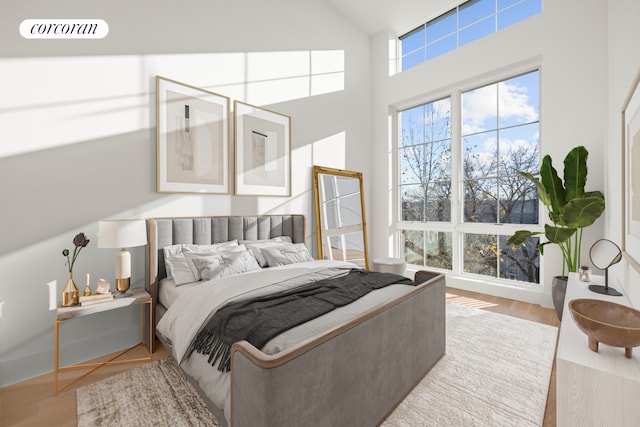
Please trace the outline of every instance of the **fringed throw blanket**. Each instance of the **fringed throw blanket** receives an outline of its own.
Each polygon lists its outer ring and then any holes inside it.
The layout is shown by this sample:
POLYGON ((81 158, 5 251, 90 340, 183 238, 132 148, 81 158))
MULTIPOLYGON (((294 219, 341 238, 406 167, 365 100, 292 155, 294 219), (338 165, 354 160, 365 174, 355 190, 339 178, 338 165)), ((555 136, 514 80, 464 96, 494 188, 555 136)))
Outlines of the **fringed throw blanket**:
POLYGON ((289 290, 247 300, 230 303, 218 310, 201 329, 196 336, 190 350, 209 356, 208 361, 212 366, 218 361, 218 370, 222 372, 230 372, 230 351, 233 343, 243 340, 247 341, 259 349, 276 336, 285 331, 350 303, 372 291, 393 284, 416 285, 411 280, 403 276, 390 273, 381 273, 358 269, 350 269, 346 275, 315 281, 289 290))

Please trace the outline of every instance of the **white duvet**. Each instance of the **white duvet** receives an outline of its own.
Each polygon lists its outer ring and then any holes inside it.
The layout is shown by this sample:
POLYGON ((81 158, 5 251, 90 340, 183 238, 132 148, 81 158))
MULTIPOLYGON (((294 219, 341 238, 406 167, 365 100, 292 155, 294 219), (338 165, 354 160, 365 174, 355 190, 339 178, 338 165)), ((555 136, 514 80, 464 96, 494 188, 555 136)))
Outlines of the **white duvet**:
MULTIPOLYGON (((191 288, 176 300, 158 323, 157 332, 170 346, 174 358, 179 362, 186 373, 195 379, 203 390, 216 406, 223 408, 226 419, 230 419, 230 375, 219 371, 207 362, 208 356, 194 352, 190 355, 185 355, 193 338, 212 312, 233 300, 243 299, 280 291, 299 285, 298 281, 289 279, 301 278, 313 273, 329 277, 336 274, 332 268, 339 267, 353 268, 358 267, 350 262, 322 260, 269 268, 212 280, 191 288), (286 280, 288 284, 280 283, 286 280)), ((354 302, 276 336, 261 349, 265 354, 275 354, 295 344, 349 320, 371 308, 412 290, 413 286, 403 285, 392 285, 372 292, 354 302)))

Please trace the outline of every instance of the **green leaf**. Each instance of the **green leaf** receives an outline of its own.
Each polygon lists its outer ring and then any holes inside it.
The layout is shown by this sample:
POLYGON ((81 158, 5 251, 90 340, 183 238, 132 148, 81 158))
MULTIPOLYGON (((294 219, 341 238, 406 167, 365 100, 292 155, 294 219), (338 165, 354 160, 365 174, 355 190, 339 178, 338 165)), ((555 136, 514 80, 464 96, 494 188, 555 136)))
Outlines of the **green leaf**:
POLYGON ((515 245, 515 246, 524 244, 527 239, 535 235, 542 234, 541 232, 532 232, 528 230, 519 230, 506 241, 507 246, 515 245))
POLYGON ((523 171, 519 171, 519 174, 526 178, 530 181, 535 184, 537 189, 538 195, 540 200, 545 206, 550 207, 551 202, 549 194, 547 192, 545 187, 540 180, 536 178, 530 173, 523 171))
POLYGON ((566 202, 566 191, 561 180, 552 164, 552 160, 550 155, 544 156, 540 170, 541 181, 549 195, 550 200, 550 204, 552 208, 550 211, 557 212, 561 212, 566 202))
POLYGON ((561 227, 557 227, 545 224, 545 236, 549 242, 558 244, 562 243, 566 241, 576 232, 577 228, 561 227))
POLYGON ((587 162, 588 152, 584 146, 579 146, 572 149, 567 155, 564 160, 564 178, 566 189, 566 200, 567 202, 574 199, 583 197, 587 174, 587 162))
POLYGON ((580 228, 592 225, 601 215, 605 208, 605 203, 604 196, 592 196, 590 197, 580 198, 569 201, 565 207, 563 216, 566 225, 571 227, 580 228))

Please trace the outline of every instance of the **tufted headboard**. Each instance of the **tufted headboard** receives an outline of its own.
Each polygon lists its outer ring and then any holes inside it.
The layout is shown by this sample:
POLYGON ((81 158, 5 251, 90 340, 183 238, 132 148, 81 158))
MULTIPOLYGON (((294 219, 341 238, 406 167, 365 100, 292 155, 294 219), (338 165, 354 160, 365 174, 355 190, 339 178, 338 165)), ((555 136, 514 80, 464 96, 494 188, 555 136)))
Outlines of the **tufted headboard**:
POLYGON ((154 320, 153 331, 162 311, 156 310, 157 296, 157 283, 166 276, 166 271, 163 248, 175 244, 209 244, 222 242, 235 239, 242 240, 259 240, 282 236, 289 236, 294 243, 305 243, 305 216, 300 214, 291 215, 231 216, 199 217, 179 217, 151 218, 147 219, 147 228, 148 240, 146 256, 146 266, 145 289, 151 294, 154 313, 154 320))

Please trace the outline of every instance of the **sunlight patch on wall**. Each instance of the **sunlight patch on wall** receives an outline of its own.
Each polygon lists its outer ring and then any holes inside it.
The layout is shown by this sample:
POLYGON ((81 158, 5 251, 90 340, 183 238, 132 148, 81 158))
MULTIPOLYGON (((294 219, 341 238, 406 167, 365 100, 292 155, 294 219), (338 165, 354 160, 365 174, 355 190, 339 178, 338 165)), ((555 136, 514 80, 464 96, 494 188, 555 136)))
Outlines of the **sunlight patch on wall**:
POLYGON ((18 58, 0 60, 0 126, 3 130, 3 143, 0 147, 0 157, 54 147, 70 143, 89 140, 120 133, 137 131, 149 123, 140 118, 140 109, 146 110, 148 101, 144 95, 147 91, 147 83, 140 80, 140 60, 134 56, 98 57, 18 58))
POLYGON ((341 169, 346 169, 346 132, 343 131, 320 140, 313 143, 312 159, 313 165, 317 165, 341 169))
POLYGON ((49 292, 49 310, 56 310, 57 308, 57 281, 55 280, 50 282, 46 283, 47 288, 48 286, 49 292))
POLYGON ((257 105, 262 105, 344 90, 344 51, 295 51, 293 52, 270 52, 248 53, 246 65, 247 73, 244 96, 247 102, 257 105))
POLYGON ((388 48, 389 76, 393 76, 393 75, 397 74, 399 68, 397 56, 398 56, 398 40, 394 37, 390 37, 388 41, 388 48))
POLYGON ((0 318, 2 318, 2 314, 3 306, 5 302, 3 301, 1 301, 0 304, 0 318))
POLYGON ((0 126, 3 130, 3 143, 0 147, 0 158, 75 143, 138 131, 155 126, 155 76, 158 75, 252 104, 261 106, 344 90, 344 51, 338 50, 319 51, 266 52, 197 54, 104 56, 90 57, 9 58, 0 60, 0 126))

